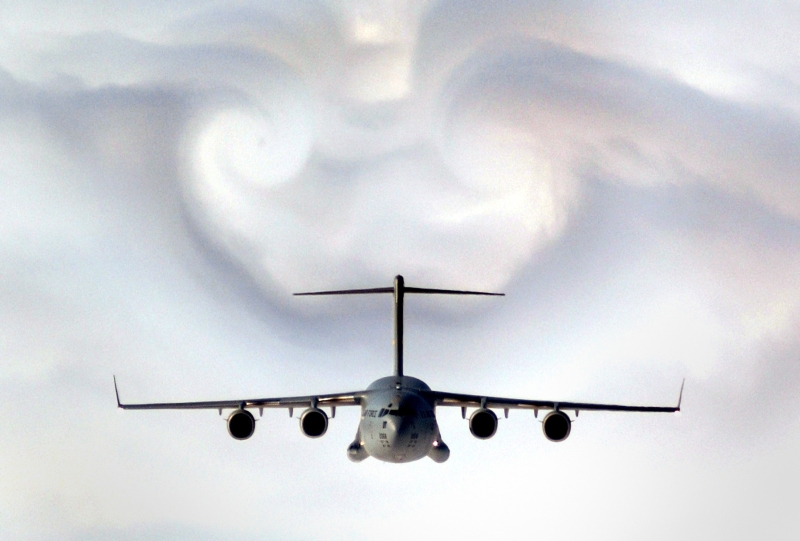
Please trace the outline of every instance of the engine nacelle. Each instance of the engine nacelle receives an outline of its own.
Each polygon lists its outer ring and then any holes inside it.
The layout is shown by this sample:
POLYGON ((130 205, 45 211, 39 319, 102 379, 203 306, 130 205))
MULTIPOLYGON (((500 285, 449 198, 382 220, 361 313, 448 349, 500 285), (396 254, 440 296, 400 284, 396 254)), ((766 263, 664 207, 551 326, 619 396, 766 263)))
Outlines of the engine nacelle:
POLYGON ((255 418, 249 411, 241 409, 232 411, 227 420, 227 426, 229 434, 235 439, 240 440, 245 440, 249 438, 253 435, 255 428, 255 418))
POLYGON ((309 408, 303 412, 300 418, 300 424, 301 430, 305 436, 312 438, 322 437, 326 433, 328 425, 328 417, 325 412, 317 408, 309 408))
POLYGON ((542 422, 542 429, 545 436, 549 441, 556 442, 564 441, 569 436, 571 429, 571 421, 568 415, 560 411, 552 411, 545 416, 542 422))
POLYGON ((491 410, 483 408, 479 408, 472 413, 469 420, 469 429, 473 436, 480 439, 490 439, 496 432, 498 424, 498 420, 496 414, 491 410))

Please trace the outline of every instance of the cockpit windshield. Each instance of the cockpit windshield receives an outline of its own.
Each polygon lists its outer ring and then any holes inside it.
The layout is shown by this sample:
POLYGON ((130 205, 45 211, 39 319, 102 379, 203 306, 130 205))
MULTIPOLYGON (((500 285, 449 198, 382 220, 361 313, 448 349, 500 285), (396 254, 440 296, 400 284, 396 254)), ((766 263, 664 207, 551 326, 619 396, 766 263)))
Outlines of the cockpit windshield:
POLYGON ((432 411, 423 411, 417 410, 412 407, 405 407, 401 406, 400 408, 392 409, 383 408, 379 410, 378 417, 383 417, 387 415, 402 417, 421 417, 425 418, 432 417, 433 415, 432 411))

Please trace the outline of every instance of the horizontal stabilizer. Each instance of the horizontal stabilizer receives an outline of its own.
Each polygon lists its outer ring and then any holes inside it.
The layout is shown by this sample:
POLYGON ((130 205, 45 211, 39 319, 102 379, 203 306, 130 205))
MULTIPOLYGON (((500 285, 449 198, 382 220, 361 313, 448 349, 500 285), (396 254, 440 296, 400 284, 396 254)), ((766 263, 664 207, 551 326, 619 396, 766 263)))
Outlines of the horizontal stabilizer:
POLYGON ((392 293, 395 291, 393 287, 381 287, 383 288, 362 289, 342 290, 327 291, 309 292, 295 293, 292 295, 299 296, 328 295, 362 294, 392 293))
MULTIPOLYGON (((383 288, 360 289, 309 292, 293 293, 296 296, 342 295, 353 294, 368 294, 395 293, 395 287, 381 287, 383 288)), ((504 296, 504 293, 497 293, 473 291, 438 289, 410 287, 402 287, 403 293, 432 294, 467 295, 500 296, 504 296)))
POLYGON ((386 287, 366 289, 333 290, 327 291, 294 293, 295 296, 347 295, 352 294, 375 294, 390 293, 394 296, 395 334, 394 344, 395 352, 395 376, 403 376, 403 309, 404 297, 405 293, 429 294, 466 295, 497 296, 504 296, 504 293, 497 293, 473 291, 406 287, 402 275, 396 275, 393 287, 386 287))
POLYGON ((499 296, 504 296, 504 293, 481 292, 475 291, 450 290, 442 289, 419 288, 413 287, 405 287, 403 292, 408 293, 433 294, 469 295, 499 296))

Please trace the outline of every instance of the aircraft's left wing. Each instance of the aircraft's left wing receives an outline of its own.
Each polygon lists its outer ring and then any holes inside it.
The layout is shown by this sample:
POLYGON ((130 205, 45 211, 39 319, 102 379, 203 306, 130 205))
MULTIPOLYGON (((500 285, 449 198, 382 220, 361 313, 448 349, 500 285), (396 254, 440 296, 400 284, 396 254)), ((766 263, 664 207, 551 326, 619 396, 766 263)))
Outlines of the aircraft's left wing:
POLYGON ((178 402, 124 404, 120 400, 115 377, 114 379, 115 390, 118 407, 124 409, 217 409, 280 408, 286 408, 324 406, 330 407, 358 405, 366 391, 289 397, 259 398, 214 401, 178 402))
POLYGON ((536 411, 540 410, 572 410, 577 411, 588 410, 637 412, 679 412, 681 406, 683 387, 682 382, 677 406, 644 406, 588 403, 563 401, 535 400, 496 397, 433 391, 426 393, 436 405, 441 406, 497 408, 506 410, 511 409, 532 409, 536 411))

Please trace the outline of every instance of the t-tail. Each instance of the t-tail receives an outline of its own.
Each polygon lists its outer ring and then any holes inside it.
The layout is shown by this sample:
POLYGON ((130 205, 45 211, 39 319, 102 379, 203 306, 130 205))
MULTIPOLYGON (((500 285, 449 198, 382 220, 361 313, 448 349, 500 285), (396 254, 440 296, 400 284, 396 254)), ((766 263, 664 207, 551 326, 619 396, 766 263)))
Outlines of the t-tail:
POLYGON ((504 296, 504 293, 497 293, 455 290, 407 287, 402 276, 398 274, 394 280, 394 287, 327 291, 297 293, 293 295, 300 296, 327 295, 363 294, 393 293, 394 298, 394 342, 395 364, 394 372, 396 376, 403 376, 403 313, 404 295, 408 293, 429 294, 470 295, 495 296, 504 296))

